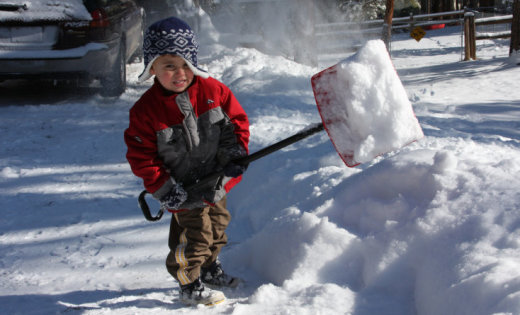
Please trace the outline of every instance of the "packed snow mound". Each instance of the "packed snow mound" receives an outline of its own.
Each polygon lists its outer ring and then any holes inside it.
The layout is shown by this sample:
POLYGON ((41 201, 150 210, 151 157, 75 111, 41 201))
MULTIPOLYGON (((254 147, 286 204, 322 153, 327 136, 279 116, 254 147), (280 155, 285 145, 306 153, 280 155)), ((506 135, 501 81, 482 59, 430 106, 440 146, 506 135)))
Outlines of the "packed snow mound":
POLYGON ((1 3, 0 7, 7 8, 0 10, 0 21, 23 21, 27 22, 32 21, 50 21, 73 20, 91 20, 92 18, 90 14, 81 0, 43 0, 21 1, 8 0, 1 3))
MULTIPOLYGON (((518 195, 516 188, 520 181, 515 175, 520 171, 520 154, 513 149, 498 150, 494 145, 481 145, 469 140, 448 139, 442 145, 433 139, 425 139, 423 144, 414 143, 405 152, 383 160, 365 171, 349 176, 334 187, 327 189, 327 176, 331 175, 330 168, 321 168, 305 182, 321 189, 321 193, 300 201, 277 214, 272 211, 270 221, 265 215, 249 213, 259 231, 229 252, 226 261, 234 269, 250 275, 252 270, 260 278, 270 283, 260 287, 257 293, 265 292, 274 284, 294 294, 293 298, 300 299, 304 292, 314 291, 313 296, 326 299, 328 285, 336 284, 345 300, 332 300, 329 306, 337 311, 341 309, 340 303, 351 301, 353 292, 357 297, 357 309, 363 309, 368 314, 379 313, 368 310, 381 310, 380 298, 393 305, 398 314, 441 314, 490 314, 503 309, 520 309, 520 300, 514 297, 518 292, 517 280, 520 276, 515 260, 520 259, 519 244, 516 240, 520 236, 515 216, 518 195), (473 160, 467 158, 478 147, 480 152, 476 158, 481 160, 477 171, 473 160), (511 172, 499 170, 493 171, 496 165, 507 165, 511 172), (469 296, 473 297, 471 305, 459 302, 469 296), (498 304, 490 296, 508 297, 498 304), (453 146, 460 148, 458 153, 449 152, 453 146), (497 204, 497 194, 501 195, 500 207, 497 204), (385 291, 392 286, 393 292, 385 291)), ((300 190, 303 174, 298 174, 285 186, 300 190)), ((267 211, 280 201, 275 199, 256 211, 267 211)), ((282 294, 278 296, 274 303, 287 304, 282 294)), ((319 310, 319 303, 306 306, 310 309, 319 310)), ((284 190, 290 197, 292 192, 284 190)), ((277 182, 270 177, 269 182, 277 182)))
POLYGON ((319 73, 312 78, 313 87, 321 117, 328 133, 342 159, 350 166, 370 161, 377 156, 397 149, 423 137, 423 132, 414 113, 406 92, 395 70, 385 45, 382 40, 370 40, 358 52, 334 66, 319 73))

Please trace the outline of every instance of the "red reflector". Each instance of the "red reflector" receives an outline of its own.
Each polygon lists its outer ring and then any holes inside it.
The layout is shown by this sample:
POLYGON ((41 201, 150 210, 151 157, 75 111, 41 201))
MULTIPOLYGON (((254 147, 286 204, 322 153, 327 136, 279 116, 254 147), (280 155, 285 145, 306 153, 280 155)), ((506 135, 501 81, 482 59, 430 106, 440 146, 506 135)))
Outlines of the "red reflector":
POLYGON ((110 25, 109 21, 104 11, 100 9, 98 9, 91 12, 92 21, 90 23, 90 27, 106 27, 110 25))

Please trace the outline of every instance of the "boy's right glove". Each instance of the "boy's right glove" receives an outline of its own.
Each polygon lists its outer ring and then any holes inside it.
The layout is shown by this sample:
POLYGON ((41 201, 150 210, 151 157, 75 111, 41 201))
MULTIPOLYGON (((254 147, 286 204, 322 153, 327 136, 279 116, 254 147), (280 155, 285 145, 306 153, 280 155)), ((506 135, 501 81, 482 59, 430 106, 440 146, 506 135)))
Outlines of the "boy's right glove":
POLYGON ((188 197, 188 193, 184 190, 181 184, 176 183, 168 193, 160 199, 160 203, 161 209, 172 210, 176 210, 186 201, 188 197))

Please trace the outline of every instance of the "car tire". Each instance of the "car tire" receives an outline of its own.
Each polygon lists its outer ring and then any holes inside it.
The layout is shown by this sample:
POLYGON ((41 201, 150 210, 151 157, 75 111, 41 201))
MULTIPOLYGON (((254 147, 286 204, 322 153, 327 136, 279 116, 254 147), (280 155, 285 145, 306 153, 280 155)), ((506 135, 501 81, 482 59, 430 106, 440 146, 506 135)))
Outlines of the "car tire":
POLYGON ((119 96, 125 91, 126 87, 126 58, 125 54, 126 50, 124 39, 120 42, 118 54, 115 62, 109 74, 105 77, 101 79, 101 84, 102 88, 100 94, 105 97, 114 97, 119 96))

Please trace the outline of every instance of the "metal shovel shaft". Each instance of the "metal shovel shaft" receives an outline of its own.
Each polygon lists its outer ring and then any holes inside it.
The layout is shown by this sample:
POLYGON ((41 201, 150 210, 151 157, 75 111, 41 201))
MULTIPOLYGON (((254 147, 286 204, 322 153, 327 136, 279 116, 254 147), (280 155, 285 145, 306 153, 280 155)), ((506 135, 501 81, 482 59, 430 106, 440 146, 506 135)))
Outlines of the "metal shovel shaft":
POLYGON ((237 161, 233 161, 238 164, 245 165, 250 163, 272 153, 306 138, 324 129, 323 123, 320 123, 313 127, 303 130, 296 134, 260 150, 252 154, 236 160, 237 161))
MULTIPOLYGON (((322 122, 313 127, 303 130, 298 133, 294 135, 262 149, 252 154, 233 160, 233 164, 234 163, 241 165, 247 165, 250 163, 288 146, 306 138, 324 129, 322 122)), ((186 187, 187 191, 191 190, 214 180, 224 175, 222 170, 219 172, 213 173, 203 178, 197 182, 186 187)))

